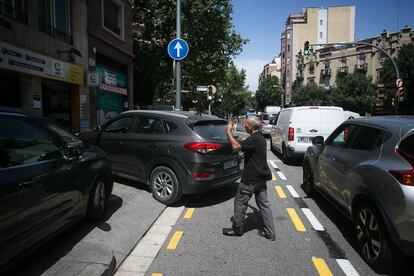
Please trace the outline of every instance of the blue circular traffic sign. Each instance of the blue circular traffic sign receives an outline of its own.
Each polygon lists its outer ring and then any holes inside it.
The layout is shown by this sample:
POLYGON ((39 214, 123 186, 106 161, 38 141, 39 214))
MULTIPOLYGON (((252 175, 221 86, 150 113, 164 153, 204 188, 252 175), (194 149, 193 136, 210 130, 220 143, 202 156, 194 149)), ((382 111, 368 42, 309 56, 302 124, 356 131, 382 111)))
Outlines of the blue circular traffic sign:
POLYGON ((171 58, 175 60, 180 60, 184 59, 187 55, 189 51, 189 47, 186 41, 182 39, 178 38, 174 39, 168 44, 168 53, 171 58))

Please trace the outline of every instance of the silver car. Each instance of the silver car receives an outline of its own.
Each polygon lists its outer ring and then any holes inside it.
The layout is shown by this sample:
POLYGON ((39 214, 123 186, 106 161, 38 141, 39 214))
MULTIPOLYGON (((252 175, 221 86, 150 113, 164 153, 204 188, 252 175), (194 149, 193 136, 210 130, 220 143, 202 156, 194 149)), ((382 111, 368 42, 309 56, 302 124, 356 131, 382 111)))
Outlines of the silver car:
POLYGON ((386 269, 399 265, 406 255, 414 255, 414 116, 397 117, 393 116, 378 117, 349 120, 340 125, 324 142, 321 136, 313 138, 313 146, 309 147, 305 155, 303 166, 303 188, 308 195, 312 195, 316 189, 323 195, 342 211, 354 224, 356 236, 362 255, 369 265, 376 269, 386 269))

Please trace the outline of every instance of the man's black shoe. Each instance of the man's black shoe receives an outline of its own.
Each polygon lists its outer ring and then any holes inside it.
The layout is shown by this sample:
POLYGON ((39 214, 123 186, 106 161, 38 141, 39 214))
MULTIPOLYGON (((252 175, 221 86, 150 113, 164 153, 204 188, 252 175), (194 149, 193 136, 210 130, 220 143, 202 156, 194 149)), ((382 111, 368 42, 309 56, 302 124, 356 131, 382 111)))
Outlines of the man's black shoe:
POLYGON ((232 228, 224 228, 222 229, 223 235, 230 236, 242 236, 242 233, 238 232, 237 232, 232 228))
POLYGON ((259 230, 258 235, 259 233, 259 236, 263 237, 271 241, 275 241, 275 235, 272 235, 259 230))

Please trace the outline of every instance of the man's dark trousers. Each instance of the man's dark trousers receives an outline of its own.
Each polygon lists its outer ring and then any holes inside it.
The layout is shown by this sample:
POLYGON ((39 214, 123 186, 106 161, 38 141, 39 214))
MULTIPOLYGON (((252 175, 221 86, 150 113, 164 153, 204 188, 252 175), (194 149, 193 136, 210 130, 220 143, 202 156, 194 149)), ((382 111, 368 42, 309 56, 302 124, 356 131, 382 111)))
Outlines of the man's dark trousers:
POLYGON ((254 193, 257 206, 258 206, 263 219, 264 227, 263 231, 267 234, 274 236, 275 234, 273 218, 271 209, 267 197, 267 190, 266 181, 262 181, 264 182, 253 184, 248 184, 240 183, 235 199, 234 204, 233 230, 237 233, 242 234, 243 229, 242 229, 245 216, 249 201, 254 193))

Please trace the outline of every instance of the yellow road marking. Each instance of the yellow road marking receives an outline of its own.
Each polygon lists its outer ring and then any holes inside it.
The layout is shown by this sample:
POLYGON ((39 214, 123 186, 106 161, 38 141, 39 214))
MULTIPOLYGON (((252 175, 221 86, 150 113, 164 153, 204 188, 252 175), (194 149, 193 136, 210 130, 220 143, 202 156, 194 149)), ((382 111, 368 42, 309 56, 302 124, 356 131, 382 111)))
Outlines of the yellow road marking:
POLYGON ((286 198, 286 196, 282 188, 280 187, 282 186, 275 186, 275 189, 279 197, 279 198, 284 199, 286 198))
POLYGON ((301 232, 305 232, 306 230, 305 226, 304 225, 298 215, 294 208, 287 208, 287 211, 293 222, 297 231, 301 232))
POLYGON ((195 208, 188 208, 186 212, 185 213, 184 218, 186 219, 190 219, 192 216, 195 210, 195 208))
POLYGON ((167 247, 168 250, 175 250, 183 234, 183 231, 176 231, 172 237, 167 247))
POLYGON ((333 275, 331 271, 324 260, 325 259, 320 258, 312 257, 312 260, 314 265, 320 276, 331 276, 333 275))
POLYGON ((272 180, 277 180, 276 176, 272 173, 272 180))
POLYGON ((163 274, 161 273, 152 273, 152 276, 163 276, 163 274))

